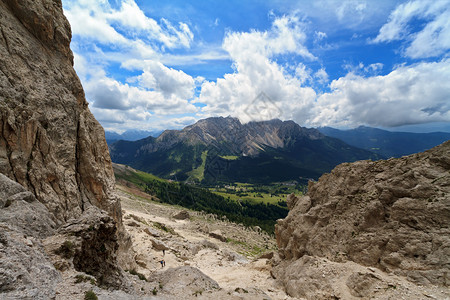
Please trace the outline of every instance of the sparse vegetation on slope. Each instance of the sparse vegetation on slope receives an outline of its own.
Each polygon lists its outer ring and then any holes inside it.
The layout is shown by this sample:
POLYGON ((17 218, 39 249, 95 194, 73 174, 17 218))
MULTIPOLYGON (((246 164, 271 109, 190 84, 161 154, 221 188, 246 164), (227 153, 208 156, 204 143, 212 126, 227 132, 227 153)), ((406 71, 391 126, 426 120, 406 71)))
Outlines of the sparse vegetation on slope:
POLYGON ((288 211, 285 207, 268 203, 255 203, 247 200, 239 201, 232 200, 211 192, 209 190, 181 183, 163 180, 152 175, 121 166, 115 166, 115 171, 117 178, 133 183, 145 192, 158 198, 160 202, 181 206, 195 210, 215 214, 222 217, 225 217, 231 221, 241 223, 247 226, 258 226, 267 232, 273 233, 276 220, 285 217, 288 211))

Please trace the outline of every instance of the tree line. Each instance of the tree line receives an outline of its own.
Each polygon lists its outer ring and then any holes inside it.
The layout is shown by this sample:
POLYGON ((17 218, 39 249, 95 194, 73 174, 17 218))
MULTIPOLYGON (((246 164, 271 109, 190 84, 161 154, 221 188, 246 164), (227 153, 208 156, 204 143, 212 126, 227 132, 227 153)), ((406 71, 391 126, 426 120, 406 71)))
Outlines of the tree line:
POLYGON ((205 189, 194 186, 176 182, 169 182, 154 180, 148 180, 143 186, 145 192, 156 196, 161 202, 175 205, 179 205, 193 210, 202 211, 220 216, 226 216, 229 221, 242 223, 246 226, 258 226, 263 230, 270 233, 274 233, 274 226, 277 219, 285 218, 288 212, 287 207, 282 207, 268 203, 253 203, 246 200, 240 201, 235 201, 213 193, 205 189))

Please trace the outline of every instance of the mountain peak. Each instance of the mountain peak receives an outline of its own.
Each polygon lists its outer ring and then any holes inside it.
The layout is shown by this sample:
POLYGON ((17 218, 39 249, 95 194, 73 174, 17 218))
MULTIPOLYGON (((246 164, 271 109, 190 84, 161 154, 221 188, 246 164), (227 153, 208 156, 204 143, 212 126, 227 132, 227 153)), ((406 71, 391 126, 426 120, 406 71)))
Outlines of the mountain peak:
POLYGON ((111 156, 114 162, 130 165, 135 168, 150 172, 163 177, 170 178, 175 172, 178 180, 184 180, 194 175, 201 180, 216 173, 218 168, 224 169, 220 164, 234 165, 229 171, 223 170, 224 175, 227 179, 231 177, 240 182, 246 182, 247 178, 263 181, 271 181, 297 180, 301 178, 316 178, 323 172, 328 171, 338 163, 359 159, 378 158, 374 153, 352 147, 336 139, 326 137, 317 130, 304 128, 292 121, 282 121, 278 119, 263 121, 255 121, 243 124, 237 118, 229 117, 213 117, 201 120, 181 130, 167 130, 156 139, 139 141, 134 143, 116 143, 111 145, 110 150, 111 156))

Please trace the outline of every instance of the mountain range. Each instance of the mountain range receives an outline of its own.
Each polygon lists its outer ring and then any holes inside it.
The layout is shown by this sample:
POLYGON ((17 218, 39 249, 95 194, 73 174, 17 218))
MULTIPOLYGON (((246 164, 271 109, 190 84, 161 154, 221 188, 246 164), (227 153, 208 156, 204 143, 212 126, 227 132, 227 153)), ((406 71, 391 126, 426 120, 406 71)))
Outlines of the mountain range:
POLYGON ((113 131, 105 131, 105 137, 108 144, 111 144, 119 140, 135 141, 138 140, 145 138, 149 136, 157 137, 158 136, 163 132, 161 131, 157 131, 137 130, 127 130, 121 134, 118 133, 113 131))
POLYGON ((305 181, 309 179, 316 179, 322 174, 329 171, 339 163, 367 159, 380 159, 381 155, 349 145, 338 139, 326 136, 317 130, 304 128, 292 121, 272 120, 242 124, 237 118, 227 117, 214 117, 202 120, 181 130, 166 130, 156 138, 151 136, 137 141, 117 141, 109 146, 111 157, 114 162, 129 165, 137 169, 151 173, 164 178, 169 178, 181 181, 188 181, 207 183, 232 182, 270 183, 290 180, 305 181))
POLYGON ((398 132, 392 132, 375 128, 361 126, 357 128, 349 130, 340 130, 329 127, 322 127, 317 129, 325 135, 339 139, 350 145, 377 153, 385 157, 399 157, 425 151, 442 143, 450 139, 450 133, 446 132, 420 133, 398 132))

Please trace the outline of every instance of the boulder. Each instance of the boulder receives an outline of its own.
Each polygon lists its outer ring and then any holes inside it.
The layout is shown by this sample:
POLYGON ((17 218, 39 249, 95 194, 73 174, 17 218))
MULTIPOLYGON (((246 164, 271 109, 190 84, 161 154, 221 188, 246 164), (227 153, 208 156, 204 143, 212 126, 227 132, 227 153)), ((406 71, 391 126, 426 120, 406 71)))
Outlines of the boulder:
POLYGON ((204 239, 200 242, 200 245, 206 248, 215 249, 213 250, 217 250, 220 248, 217 245, 208 240, 204 239))
POLYGON ((172 216, 173 218, 179 220, 183 220, 190 219, 190 216, 188 211, 184 210, 181 211, 176 214, 172 216))
POLYGON ((227 242, 227 238, 224 236, 220 230, 216 230, 211 232, 210 231, 209 236, 210 236, 223 242, 227 242))
POLYGON ((160 236, 159 232, 155 229, 154 229, 151 227, 145 227, 144 230, 144 232, 150 236, 156 237, 160 237, 160 236))
POLYGON ((166 271, 154 275, 149 279, 152 281, 159 282, 162 287, 163 285, 163 292, 170 295, 170 294, 175 295, 184 299, 191 299, 201 295, 204 291, 212 291, 220 289, 218 283, 196 268, 188 266, 183 266, 181 267, 171 268, 166 271))
POLYGON ((152 245, 154 249, 159 251, 168 250, 170 249, 166 244, 159 240, 152 238, 151 241, 152 245))

